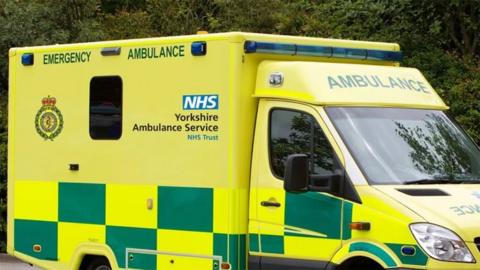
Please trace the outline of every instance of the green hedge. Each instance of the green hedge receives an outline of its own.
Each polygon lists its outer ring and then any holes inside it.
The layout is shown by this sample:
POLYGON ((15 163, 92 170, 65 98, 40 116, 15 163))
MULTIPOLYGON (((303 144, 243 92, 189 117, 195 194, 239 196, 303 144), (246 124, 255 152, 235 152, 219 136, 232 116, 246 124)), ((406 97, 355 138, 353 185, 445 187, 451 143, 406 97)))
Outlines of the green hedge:
POLYGON ((459 0, 442 1, 392 0, 296 0, 152 0, 67 0, 63 1, 49 0, 26 0, 22 1, 0 0, 0 250, 5 250, 6 186, 6 172, 8 57, 8 48, 22 46, 159 36, 196 33, 199 29, 212 32, 245 31, 323 37, 398 42, 402 46, 405 56, 404 65, 418 67, 451 107, 451 113, 466 129, 476 142, 480 143, 480 63, 479 59, 480 39, 480 0, 463 1, 459 0))

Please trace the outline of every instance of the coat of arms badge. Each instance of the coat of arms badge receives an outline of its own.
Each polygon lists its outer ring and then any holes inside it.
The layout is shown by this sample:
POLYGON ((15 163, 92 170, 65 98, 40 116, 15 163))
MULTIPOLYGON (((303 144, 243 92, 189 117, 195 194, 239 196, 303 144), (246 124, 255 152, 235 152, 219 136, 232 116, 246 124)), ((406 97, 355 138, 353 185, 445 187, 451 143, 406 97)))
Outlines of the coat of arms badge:
POLYGON ((35 119, 35 127, 38 134, 46 140, 52 140, 60 134, 63 128, 63 117, 60 111, 56 106, 56 98, 48 96, 41 100, 42 106, 37 113, 35 119))

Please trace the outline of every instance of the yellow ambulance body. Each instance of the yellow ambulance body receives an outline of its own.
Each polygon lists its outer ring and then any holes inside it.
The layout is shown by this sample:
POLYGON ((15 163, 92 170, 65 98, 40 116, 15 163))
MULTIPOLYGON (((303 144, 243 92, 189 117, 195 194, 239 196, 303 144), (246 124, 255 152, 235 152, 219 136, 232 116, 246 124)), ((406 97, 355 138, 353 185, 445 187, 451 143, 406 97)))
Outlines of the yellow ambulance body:
POLYGON ((306 269, 480 269, 480 222, 479 149, 445 113, 447 107, 418 70, 400 67, 401 54, 398 44, 242 33, 226 33, 10 49, 9 75, 8 252, 25 261, 47 269, 209 269, 255 270, 306 269))

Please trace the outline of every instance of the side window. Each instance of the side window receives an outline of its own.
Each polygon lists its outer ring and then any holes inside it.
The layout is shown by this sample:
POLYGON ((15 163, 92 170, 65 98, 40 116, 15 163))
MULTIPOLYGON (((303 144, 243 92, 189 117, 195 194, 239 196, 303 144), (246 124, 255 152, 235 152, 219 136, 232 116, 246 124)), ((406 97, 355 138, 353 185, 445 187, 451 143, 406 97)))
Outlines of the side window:
POLYGON ((115 140, 120 138, 122 133, 122 81, 120 77, 116 76, 110 76, 106 77, 95 77, 90 80, 90 98, 89 121, 89 131, 92 139, 101 140, 115 140))
POLYGON ((282 109, 275 109, 270 112, 270 132, 269 139, 270 161, 273 174, 277 177, 283 179, 284 175, 285 164, 288 156, 292 154, 307 154, 310 158, 310 173, 316 175, 321 175, 332 174, 335 168, 334 153, 325 135, 315 119, 309 114, 297 111, 282 109))

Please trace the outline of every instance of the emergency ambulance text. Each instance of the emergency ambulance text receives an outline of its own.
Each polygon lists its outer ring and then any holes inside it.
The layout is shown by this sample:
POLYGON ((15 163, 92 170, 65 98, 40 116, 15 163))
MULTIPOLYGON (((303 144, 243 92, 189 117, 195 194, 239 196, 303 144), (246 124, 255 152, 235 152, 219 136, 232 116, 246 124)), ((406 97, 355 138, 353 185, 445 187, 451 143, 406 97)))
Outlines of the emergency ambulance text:
POLYGON ((81 52, 72 52, 62 53, 44 54, 43 57, 43 63, 44 65, 53 64, 60 64, 81 63, 90 62, 91 51, 83 51, 81 52))

